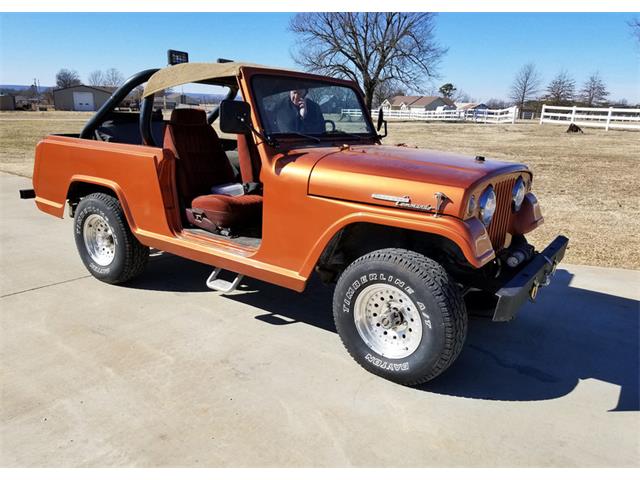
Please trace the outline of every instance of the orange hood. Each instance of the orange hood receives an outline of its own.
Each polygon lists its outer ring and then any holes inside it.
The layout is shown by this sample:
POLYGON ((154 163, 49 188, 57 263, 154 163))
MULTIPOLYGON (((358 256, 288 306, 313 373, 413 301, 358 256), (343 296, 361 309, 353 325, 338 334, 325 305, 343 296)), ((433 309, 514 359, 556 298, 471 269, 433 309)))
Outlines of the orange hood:
POLYGON ((338 151, 334 148, 318 149, 319 158, 311 173, 308 190, 310 195, 388 206, 395 206, 393 201, 377 198, 381 196, 409 197, 411 204, 436 206, 435 193, 444 193, 448 199, 440 213, 462 217, 466 206, 467 194, 498 176, 519 171, 528 171, 525 165, 490 159, 478 161, 474 157, 437 151, 398 147, 373 145, 369 146, 352 146, 348 149, 338 151))

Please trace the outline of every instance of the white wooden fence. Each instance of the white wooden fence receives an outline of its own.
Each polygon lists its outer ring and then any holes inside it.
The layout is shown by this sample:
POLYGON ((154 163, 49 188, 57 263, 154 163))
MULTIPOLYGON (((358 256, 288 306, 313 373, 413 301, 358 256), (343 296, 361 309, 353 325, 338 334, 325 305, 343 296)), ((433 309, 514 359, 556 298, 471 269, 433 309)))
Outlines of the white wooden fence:
POLYGON ((553 124, 569 124, 573 123, 580 126, 602 128, 608 131, 610 128, 629 129, 633 129, 640 130, 640 109, 634 108, 616 108, 612 107, 606 108, 580 107, 564 107, 543 105, 540 120, 540 124, 546 123, 553 124))
MULTIPOLYGON (((514 106, 506 109, 498 110, 484 109, 486 110, 443 110, 435 111, 413 110, 398 110, 384 109, 384 115, 385 119, 434 121, 448 121, 465 122, 488 123, 515 123, 518 116, 518 108, 514 106)), ((342 109, 342 115, 353 116, 361 116, 361 110, 354 110, 342 109)), ((378 115, 378 110, 372 110, 372 117, 375 119, 378 115)))

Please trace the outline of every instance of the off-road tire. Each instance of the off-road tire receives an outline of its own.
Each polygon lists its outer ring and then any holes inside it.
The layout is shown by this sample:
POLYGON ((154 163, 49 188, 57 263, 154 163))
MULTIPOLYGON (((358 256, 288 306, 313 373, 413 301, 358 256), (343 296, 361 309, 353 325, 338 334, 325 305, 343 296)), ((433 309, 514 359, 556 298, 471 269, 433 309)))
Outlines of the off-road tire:
POLYGON ((117 284, 129 281, 141 273, 146 266, 149 254, 149 248, 141 244, 132 234, 121 206, 118 200, 112 196, 104 193, 93 193, 83 198, 77 206, 74 219, 74 237, 79 254, 87 270, 96 278, 106 283, 117 284), (106 221, 112 233, 114 249, 113 260, 107 265, 100 265, 91 257, 84 239, 84 224, 91 215, 98 215, 106 221))
POLYGON ((408 385, 422 384, 436 377, 448 368, 458 356, 465 341, 467 329, 467 311, 458 287, 439 263, 418 253, 402 249, 391 248, 374 251, 359 258, 349 265, 340 276, 334 292, 333 309, 336 328, 345 347, 351 356, 366 370, 399 384, 408 385), (419 306, 422 323, 422 337, 414 352, 401 359, 388 358, 373 350, 363 339, 357 329, 354 314, 357 299, 366 287, 374 284, 391 285, 401 289, 413 303, 419 306))

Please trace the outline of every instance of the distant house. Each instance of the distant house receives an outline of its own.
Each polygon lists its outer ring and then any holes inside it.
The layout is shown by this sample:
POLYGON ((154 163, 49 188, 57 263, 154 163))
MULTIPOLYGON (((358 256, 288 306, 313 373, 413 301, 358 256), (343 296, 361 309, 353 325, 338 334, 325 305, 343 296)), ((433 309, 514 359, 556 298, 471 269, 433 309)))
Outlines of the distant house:
POLYGON ((468 102, 464 103, 456 102, 455 105, 458 111, 459 110, 464 110, 468 111, 475 110, 488 110, 489 108, 486 104, 482 103, 476 103, 468 102))
POLYGON ((186 94, 176 93, 170 93, 162 96, 156 95, 154 98, 154 109, 160 108, 165 109, 172 109, 199 106, 201 102, 198 98, 186 94))
POLYGON ((85 111, 96 111, 107 101, 116 89, 115 87, 96 87, 84 85, 78 85, 70 87, 62 88, 53 90, 54 105, 56 110, 85 111))
POLYGON ((7 94, 4 94, 0 95, 0 110, 15 110, 16 108, 15 97, 12 95, 7 94))
POLYGON ((177 94, 175 99, 177 103, 177 108, 186 108, 195 107, 199 106, 201 102, 200 99, 190 95, 184 94, 177 94))
POLYGON ((177 104, 176 100, 180 100, 174 95, 155 95, 153 105, 154 110, 159 108, 162 109, 169 109, 171 110, 176 108, 177 104))
POLYGON ((447 98, 442 97, 430 96, 422 96, 410 105, 410 110, 414 112, 435 111, 438 107, 443 107, 443 109, 447 107, 453 107, 455 106, 454 102, 447 98))
POLYGON ((28 97, 24 95, 15 95, 14 98, 16 109, 23 109, 28 102, 28 97))
POLYGON ((420 98, 420 96, 394 96, 393 98, 387 99, 382 102, 381 107, 385 110, 408 110, 410 105, 420 98))
POLYGON ((436 110, 437 107, 444 106, 453 106, 454 104, 451 100, 446 98, 433 96, 396 96, 382 102, 381 107, 386 110, 396 110, 425 111, 436 110))
POLYGON ((24 95, 14 95, 15 110, 23 110, 27 111, 32 110, 37 110, 38 99, 33 97, 28 97, 24 95))

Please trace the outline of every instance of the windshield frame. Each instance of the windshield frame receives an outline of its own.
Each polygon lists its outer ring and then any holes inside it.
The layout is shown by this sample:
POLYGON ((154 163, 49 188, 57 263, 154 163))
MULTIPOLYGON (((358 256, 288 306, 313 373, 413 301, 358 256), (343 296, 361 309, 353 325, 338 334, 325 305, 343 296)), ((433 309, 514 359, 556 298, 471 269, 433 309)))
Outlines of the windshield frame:
POLYGON ((370 112, 366 108, 363 95, 357 83, 351 81, 313 74, 283 71, 274 71, 263 69, 252 69, 246 76, 246 84, 248 88, 250 100, 261 130, 270 137, 289 142, 307 142, 309 141, 293 132, 267 132, 264 127, 265 123, 254 86, 254 79, 268 76, 289 79, 296 79, 321 82, 329 86, 338 86, 350 89, 355 95, 363 113, 363 119, 371 133, 362 132, 357 134, 349 132, 330 134, 312 134, 319 139, 321 143, 342 142, 346 139, 359 142, 374 142, 380 139, 373 124, 370 112), (362 138, 355 139, 356 135, 362 138))

